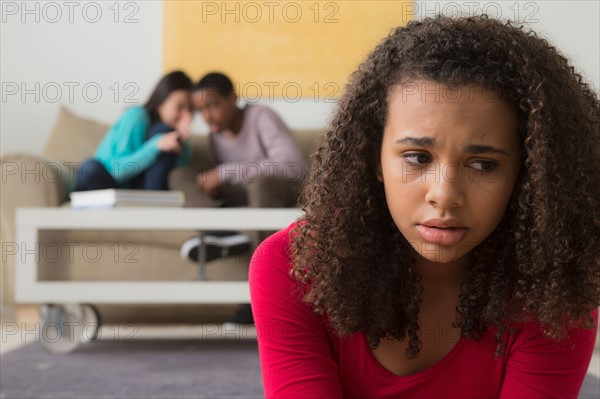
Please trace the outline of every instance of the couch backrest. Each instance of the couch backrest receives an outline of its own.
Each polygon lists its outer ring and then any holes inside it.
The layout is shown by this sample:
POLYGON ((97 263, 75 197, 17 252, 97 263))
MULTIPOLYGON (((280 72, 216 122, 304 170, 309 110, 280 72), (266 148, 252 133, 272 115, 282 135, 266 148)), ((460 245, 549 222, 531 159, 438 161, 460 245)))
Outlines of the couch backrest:
POLYGON ((99 143, 109 129, 109 126, 91 119, 74 114, 65 107, 61 106, 53 129, 42 153, 45 159, 55 162, 80 162, 84 159, 91 157, 94 153, 99 143))

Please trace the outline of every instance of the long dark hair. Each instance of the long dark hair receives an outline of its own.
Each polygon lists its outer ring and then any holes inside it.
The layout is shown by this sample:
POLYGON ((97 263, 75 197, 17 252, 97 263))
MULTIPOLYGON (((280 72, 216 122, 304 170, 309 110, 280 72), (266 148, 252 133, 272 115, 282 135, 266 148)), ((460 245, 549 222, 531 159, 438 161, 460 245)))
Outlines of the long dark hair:
POLYGON ((496 355, 502 353, 504 332, 510 334, 513 324, 532 318, 536 319, 550 338, 565 337, 566 326, 594 327, 590 312, 600 303, 600 169, 600 103, 596 94, 557 49, 534 33, 484 16, 454 19, 440 16, 411 22, 396 29, 383 40, 352 75, 330 125, 312 157, 311 168, 299 203, 306 212, 292 233, 293 274, 306 288, 305 299, 318 313, 325 313, 339 337, 362 331, 368 336, 370 347, 376 347, 382 337, 408 340, 407 357, 417 357, 422 345, 419 335, 420 274, 416 271, 407 245, 389 213, 383 186, 376 179, 377 155, 381 150, 389 90, 400 81, 423 78, 447 85, 475 85, 495 91, 514 109, 518 117, 520 145, 522 149, 521 173, 503 219, 494 232, 472 251, 472 261, 467 281, 461 290, 456 327, 460 327, 462 337, 478 339, 489 326, 497 340, 496 355))
POLYGON ((192 82, 190 78, 182 71, 174 71, 163 76, 156 86, 145 105, 144 106, 150 117, 150 124, 160 121, 160 118, 158 114, 158 108, 172 92, 179 90, 191 90, 192 82))

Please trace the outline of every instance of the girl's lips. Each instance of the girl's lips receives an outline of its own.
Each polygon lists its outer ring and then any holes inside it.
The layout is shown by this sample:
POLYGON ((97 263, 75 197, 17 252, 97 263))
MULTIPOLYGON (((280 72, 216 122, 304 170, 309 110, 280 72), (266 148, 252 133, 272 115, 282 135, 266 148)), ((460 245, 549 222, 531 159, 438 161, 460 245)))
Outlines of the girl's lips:
POLYGON ((459 228, 445 229, 433 227, 422 225, 416 225, 417 229, 424 240, 436 244, 444 245, 446 246, 455 244, 461 241, 464 237, 466 233, 467 228, 459 228))

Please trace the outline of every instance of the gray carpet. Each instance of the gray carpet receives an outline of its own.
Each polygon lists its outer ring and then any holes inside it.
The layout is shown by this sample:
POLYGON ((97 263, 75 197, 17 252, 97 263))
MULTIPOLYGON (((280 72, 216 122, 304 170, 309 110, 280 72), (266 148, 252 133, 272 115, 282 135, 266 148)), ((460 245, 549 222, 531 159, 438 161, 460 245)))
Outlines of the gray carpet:
MULTIPOLYGON (((217 341, 179 340, 143 340, 133 343, 114 342, 106 340, 82 346, 76 352, 66 355, 49 355, 37 344, 29 344, 0 357, 0 398, 62 398, 170 398, 261 398, 263 394, 256 342, 240 341, 221 342, 217 341)), ((588 374, 578 397, 600 399, 600 379, 588 374)))
POLYGON ((600 379, 591 374, 587 374, 580 392, 578 398, 581 399, 600 399, 600 379))
POLYGON ((190 340, 143 340, 128 343, 103 340, 82 346, 72 353, 65 355, 49 355, 38 344, 32 343, 0 356, 0 398, 174 398, 263 398, 262 382, 256 341, 233 341, 229 342, 190 340))

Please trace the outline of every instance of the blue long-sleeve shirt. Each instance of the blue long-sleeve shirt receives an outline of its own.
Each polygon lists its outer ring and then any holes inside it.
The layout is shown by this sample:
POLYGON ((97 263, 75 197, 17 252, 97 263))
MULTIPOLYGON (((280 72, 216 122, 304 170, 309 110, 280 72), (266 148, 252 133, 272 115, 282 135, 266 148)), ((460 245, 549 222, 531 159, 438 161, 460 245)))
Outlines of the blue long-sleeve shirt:
MULTIPOLYGON (((135 177, 144 171, 155 162, 161 151, 157 145, 162 135, 156 135, 146 141, 146 135, 150 126, 150 119, 147 111, 141 106, 136 106, 124 112, 114 125, 110 129, 100 143, 96 151, 95 157, 121 186, 125 188, 129 187, 135 177)), ((188 142, 183 142, 183 152, 178 156, 177 165, 184 166, 188 164, 191 158, 191 147, 188 142)))

